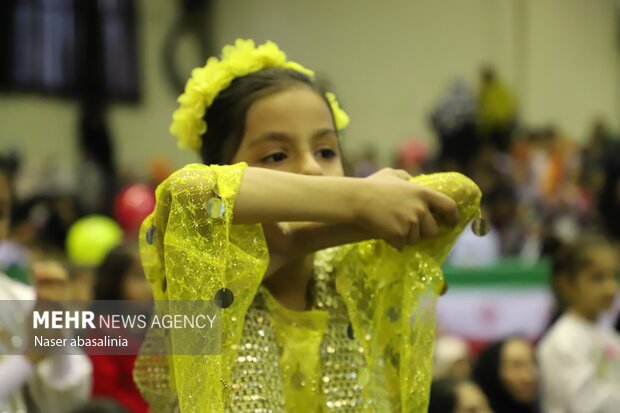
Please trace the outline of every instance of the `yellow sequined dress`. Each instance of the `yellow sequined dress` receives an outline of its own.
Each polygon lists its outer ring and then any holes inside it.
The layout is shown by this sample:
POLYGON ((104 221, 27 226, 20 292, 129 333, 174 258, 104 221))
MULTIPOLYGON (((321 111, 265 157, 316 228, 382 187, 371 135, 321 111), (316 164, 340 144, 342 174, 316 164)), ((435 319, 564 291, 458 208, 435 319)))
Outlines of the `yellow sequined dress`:
MULTIPOLYGON (((268 252, 261 224, 232 225, 232 212, 242 173, 247 163, 223 166, 191 164, 176 172, 157 188, 157 206, 143 224, 140 237, 142 262, 157 300, 214 300, 218 291, 227 290, 235 297, 231 305, 222 310, 222 353, 215 355, 192 356, 182 355, 158 356, 143 354, 137 360, 134 377, 154 412, 208 413, 285 412, 426 412, 432 372, 432 357, 435 329, 434 313, 436 298, 443 285, 443 277, 440 267, 458 235, 478 210, 481 195, 478 187, 465 176, 455 173, 416 176, 413 181, 445 193, 458 203, 460 215, 459 225, 452 230, 441 226, 439 236, 398 252, 380 239, 340 246, 319 251, 314 256, 314 303, 311 311, 292 311, 282 306, 260 283, 268 265, 268 252)), ((172 336, 148 338, 144 346, 173 346, 182 340, 172 336)))

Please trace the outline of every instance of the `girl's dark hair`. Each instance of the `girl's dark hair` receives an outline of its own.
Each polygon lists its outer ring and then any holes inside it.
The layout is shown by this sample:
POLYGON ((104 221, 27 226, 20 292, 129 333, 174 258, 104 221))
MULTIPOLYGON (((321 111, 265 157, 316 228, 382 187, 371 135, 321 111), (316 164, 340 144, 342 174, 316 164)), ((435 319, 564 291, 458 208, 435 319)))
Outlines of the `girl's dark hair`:
POLYGON ((428 413, 450 413, 454 412, 458 403, 456 389, 462 382, 464 381, 452 378, 442 378, 444 379, 434 380, 431 386, 430 399, 428 413))
POLYGON ((95 300, 121 300, 125 298, 122 295, 122 286, 124 278, 126 277, 131 267, 138 259, 134 251, 129 246, 121 245, 111 250, 107 255, 104 260, 97 268, 95 272, 96 276, 94 296, 95 300))
POLYGON ((584 236, 580 236, 576 241, 560 246, 553 255, 552 262, 552 274, 554 278, 565 276, 573 278, 585 267, 592 262, 592 257, 589 255, 592 250, 599 248, 613 248, 612 241, 600 234, 588 234, 584 236))
POLYGON ((331 108, 325 96, 326 87, 303 73, 288 69, 267 68, 233 80, 229 87, 220 92, 207 110, 204 118, 207 124, 207 132, 201 136, 202 144, 200 152, 203 164, 230 164, 240 145, 245 129, 246 114, 252 104, 257 100, 292 87, 307 87, 316 92, 324 99, 331 112, 331 108))
POLYGON ((548 331, 563 314, 568 304, 560 289, 560 279, 567 277, 572 279, 586 266, 592 261, 588 254, 595 248, 612 248, 612 242, 600 234, 587 234, 573 242, 563 244, 559 241, 554 241, 552 246, 548 250, 551 257, 551 277, 550 279, 551 287, 555 300, 555 308, 547 325, 544 332, 548 331))

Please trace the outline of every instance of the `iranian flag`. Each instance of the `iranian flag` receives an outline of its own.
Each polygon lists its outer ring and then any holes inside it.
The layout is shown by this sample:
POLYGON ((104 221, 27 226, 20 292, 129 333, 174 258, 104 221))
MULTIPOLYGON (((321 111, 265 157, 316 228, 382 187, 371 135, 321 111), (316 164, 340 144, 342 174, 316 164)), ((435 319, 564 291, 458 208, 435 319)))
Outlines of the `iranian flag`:
MULTIPOLYGON (((535 341, 539 339, 551 319, 554 308, 554 300, 550 286, 550 263, 545 259, 533 264, 525 263, 516 258, 502 260, 492 265, 476 268, 462 268, 448 265, 444 267, 444 272, 449 288, 446 295, 439 297, 437 308, 437 316, 438 334, 457 335, 468 341, 475 352, 489 342, 501 339, 511 335, 520 335, 535 341)), ((602 318, 601 324, 612 326, 620 306, 618 299, 614 308, 602 318)))
POLYGON ((553 311, 553 298, 549 285, 549 262, 543 261, 533 264, 526 264, 516 259, 507 259, 493 265, 480 268, 468 268, 445 266, 444 271, 449 287, 448 293, 439 298, 437 308, 438 333, 460 336, 468 341, 474 349, 492 341, 516 334, 535 340, 539 338, 548 323, 553 311))

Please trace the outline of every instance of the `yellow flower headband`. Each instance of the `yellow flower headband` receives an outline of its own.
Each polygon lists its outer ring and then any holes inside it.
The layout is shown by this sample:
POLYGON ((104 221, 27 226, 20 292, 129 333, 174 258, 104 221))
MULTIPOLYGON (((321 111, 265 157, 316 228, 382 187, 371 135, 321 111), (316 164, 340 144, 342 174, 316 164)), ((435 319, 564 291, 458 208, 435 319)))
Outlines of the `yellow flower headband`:
MULTIPOLYGON (((182 148, 189 148, 195 151, 199 151, 202 144, 201 137, 207 130, 208 126, 204 120, 205 112, 220 92, 228 87, 235 78, 244 76, 268 68, 279 68, 295 70, 314 79, 314 72, 293 61, 287 61, 285 53, 279 49, 275 43, 269 41, 257 47, 252 40, 237 39, 234 46, 228 45, 223 48, 221 59, 212 57, 207 60, 207 64, 203 67, 194 69, 191 76, 186 85, 184 93, 177 99, 181 106, 173 113, 173 121, 170 127, 170 133, 178 139, 178 146, 182 148)), ((327 91, 326 96, 331 107, 337 129, 342 130, 348 125, 349 119, 347 115, 340 107, 333 93, 327 91)))

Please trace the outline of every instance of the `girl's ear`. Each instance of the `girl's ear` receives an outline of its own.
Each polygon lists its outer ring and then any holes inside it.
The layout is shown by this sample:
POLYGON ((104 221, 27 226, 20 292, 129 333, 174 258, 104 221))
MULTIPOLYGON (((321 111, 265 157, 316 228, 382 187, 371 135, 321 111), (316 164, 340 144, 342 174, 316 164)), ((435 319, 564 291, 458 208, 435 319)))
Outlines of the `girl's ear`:
POLYGON ((554 283, 557 289, 558 295, 564 300, 568 299, 570 298, 575 286, 575 277, 570 276, 564 272, 557 275, 556 276, 554 283))

